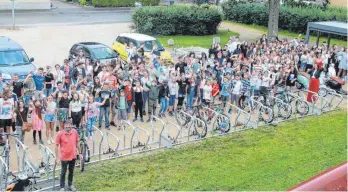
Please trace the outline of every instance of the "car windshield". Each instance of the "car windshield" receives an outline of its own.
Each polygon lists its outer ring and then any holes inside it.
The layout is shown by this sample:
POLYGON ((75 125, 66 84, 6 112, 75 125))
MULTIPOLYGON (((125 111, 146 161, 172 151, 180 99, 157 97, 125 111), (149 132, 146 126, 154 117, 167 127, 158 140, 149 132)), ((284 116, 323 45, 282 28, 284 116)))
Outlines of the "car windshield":
POLYGON ((114 51, 107 47, 97 47, 99 48, 95 48, 91 49, 92 53, 97 60, 104 59, 108 59, 117 57, 116 53, 114 51))
POLYGON ((29 63, 29 59, 25 52, 22 50, 12 50, 10 51, 0 51, 0 65, 13 65, 24 64, 29 63))
POLYGON ((153 40, 149 41, 145 41, 144 44, 144 51, 147 52, 151 52, 153 50, 153 46, 156 45, 157 45, 157 50, 159 51, 163 51, 164 49, 162 45, 156 40, 153 40))

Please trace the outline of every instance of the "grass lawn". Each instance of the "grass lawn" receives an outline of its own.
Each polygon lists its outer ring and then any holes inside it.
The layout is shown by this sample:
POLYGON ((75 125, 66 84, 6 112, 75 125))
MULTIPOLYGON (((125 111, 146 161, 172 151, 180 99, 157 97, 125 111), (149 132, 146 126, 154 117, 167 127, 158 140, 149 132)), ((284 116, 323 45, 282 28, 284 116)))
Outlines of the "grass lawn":
POLYGON ((179 190, 183 191, 220 190, 250 190, 267 191, 272 190, 281 191, 285 190, 331 167, 346 161, 347 147, 347 112, 338 111, 319 116, 315 116, 280 124, 276 127, 269 126, 221 137, 214 138, 168 150, 160 151, 156 154, 122 158, 87 166, 84 173, 77 173, 74 178, 75 186, 81 191, 125 190, 130 191, 147 190, 179 190))
MULTIPOLYGON (((229 21, 225 20, 224 22, 228 22, 233 24, 251 28, 258 30, 259 30, 263 33, 267 34, 268 30, 268 28, 263 26, 254 25, 250 25, 238 23, 237 22, 229 21)), ((290 32, 286 30, 279 30, 279 34, 280 36, 284 36, 292 38, 299 37, 299 33, 290 32)), ((347 41, 337 39, 333 39, 332 37, 330 44, 330 45, 337 44, 338 46, 342 46, 346 47, 347 45, 347 41)), ((317 38, 316 37, 316 36, 311 35, 310 38, 310 42, 311 42, 315 43, 317 38)), ((325 36, 320 38, 320 43, 322 43, 324 41, 328 41, 327 35, 325 36)), ((301 34, 301 38, 305 38, 306 35, 305 34, 301 34)))
POLYGON ((199 46, 205 48, 209 48, 213 42, 213 38, 216 37, 220 37, 221 42, 225 43, 226 42, 227 42, 230 37, 233 36, 239 35, 238 33, 230 31, 224 30, 219 30, 217 34, 213 35, 203 36, 158 36, 156 37, 160 42, 162 45, 168 47, 168 43, 166 42, 170 39, 173 39, 175 44, 181 47, 199 46))

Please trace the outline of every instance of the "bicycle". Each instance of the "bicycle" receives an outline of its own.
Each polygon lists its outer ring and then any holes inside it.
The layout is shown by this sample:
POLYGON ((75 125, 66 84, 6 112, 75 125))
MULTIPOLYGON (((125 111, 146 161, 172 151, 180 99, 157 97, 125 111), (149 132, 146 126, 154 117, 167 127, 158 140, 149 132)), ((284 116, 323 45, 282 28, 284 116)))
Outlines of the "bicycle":
MULTIPOLYGON (((89 162, 90 160, 90 150, 85 137, 86 124, 84 122, 80 127, 82 128, 76 130, 79 134, 79 140, 81 152, 83 158, 80 161, 80 168, 81 172, 83 172, 85 168, 85 163, 89 162)), ((76 159, 80 159, 79 157, 76 159)))
POLYGON ((224 108, 221 106, 224 104, 215 104, 209 103, 207 106, 207 107, 212 110, 203 110, 203 112, 202 116, 209 125, 213 120, 213 126, 214 130, 219 130, 223 133, 226 133, 230 131, 231 126, 230 117, 224 113, 224 108), (214 116, 214 112, 216 112, 217 113, 215 119, 214 116))
MULTIPOLYGON (((204 138, 206 136, 207 132, 207 124, 203 116, 204 113, 202 109, 201 111, 202 105, 197 105, 192 107, 192 110, 189 110, 188 113, 189 114, 196 118, 201 120, 202 121, 198 121, 197 126, 195 126, 192 134, 194 135, 198 135, 200 138, 204 138), (204 123, 200 122, 203 121, 204 123)), ((185 116, 181 113, 176 112, 175 115, 177 122, 180 126, 184 126, 188 125, 189 122, 194 122, 190 117, 186 116, 185 116)))
MULTIPOLYGON (((287 89, 285 88, 283 89, 278 89, 276 93, 275 92, 276 96, 275 97, 281 100, 286 103, 290 104, 290 105, 295 101, 296 112, 300 114, 302 116, 307 115, 309 112, 309 107, 308 103, 302 100, 298 99, 296 99, 293 95, 288 92, 291 92, 287 89)), ((299 95, 299 92, 298 93, 299 95)))

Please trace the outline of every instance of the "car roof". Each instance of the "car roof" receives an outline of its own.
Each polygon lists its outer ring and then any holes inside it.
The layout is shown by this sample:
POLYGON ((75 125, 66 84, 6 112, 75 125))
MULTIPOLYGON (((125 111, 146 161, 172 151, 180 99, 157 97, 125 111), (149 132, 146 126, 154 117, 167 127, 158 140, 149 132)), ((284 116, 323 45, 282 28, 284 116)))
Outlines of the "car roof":
POLYGON ((22 50, 23 48, 17 43, 9 38, 4 36, 0 36, 0 51, 15 50, 22 50))
POLYGON ((157 39, 153 37, 148 35, 136 33, 122 33, 118 35, 124 37, 125 37, 136 40, 137 41, 150 41, 155 40, 157 39))
POLYGON ((97 42, 78 42, 80 43, 76 43, 76 45, 81 45, 87 48, 93 49, 94 48, 106 47, 110 48, 108 46, 97 42))

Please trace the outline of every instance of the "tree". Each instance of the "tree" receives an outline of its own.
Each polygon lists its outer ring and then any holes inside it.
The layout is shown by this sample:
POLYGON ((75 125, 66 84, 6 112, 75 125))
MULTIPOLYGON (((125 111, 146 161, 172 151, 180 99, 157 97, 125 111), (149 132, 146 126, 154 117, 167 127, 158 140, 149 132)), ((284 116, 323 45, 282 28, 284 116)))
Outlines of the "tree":
POLYGON ((279 19, 280 5, 280 1, 278 0, 268 0, 269 12, 268 30, 268 39, 271 40, 276 39, 274 38, 278 37, 278 25, 279 19))

